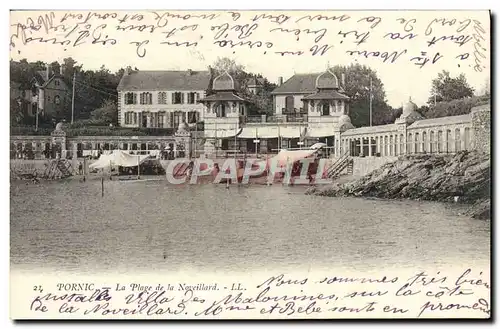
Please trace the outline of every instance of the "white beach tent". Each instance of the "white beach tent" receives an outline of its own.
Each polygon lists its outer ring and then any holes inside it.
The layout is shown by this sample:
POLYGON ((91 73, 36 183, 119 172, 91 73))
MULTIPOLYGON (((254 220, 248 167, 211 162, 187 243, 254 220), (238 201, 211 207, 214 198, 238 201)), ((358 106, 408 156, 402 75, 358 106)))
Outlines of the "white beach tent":
POLYGON ((96 162, 92 163, 89 167, 91 169, 101 169, 108 168, 112 166, 134 167, 143 162, 150 156, 148 155, 131 155, 123 151, 119 150, 115 150, 108 154, 102 154, 96 162))

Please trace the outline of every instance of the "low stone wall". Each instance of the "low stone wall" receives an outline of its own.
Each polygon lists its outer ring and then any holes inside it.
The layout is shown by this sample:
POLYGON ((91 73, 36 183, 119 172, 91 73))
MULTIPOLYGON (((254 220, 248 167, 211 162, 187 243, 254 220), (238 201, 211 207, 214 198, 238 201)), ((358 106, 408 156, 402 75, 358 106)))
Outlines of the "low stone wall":
POLYGON ((383 166, 384 164, 396 161, 399 158, 394 156, 392 157, 353 157, 353 176, 363 176, 383 166))

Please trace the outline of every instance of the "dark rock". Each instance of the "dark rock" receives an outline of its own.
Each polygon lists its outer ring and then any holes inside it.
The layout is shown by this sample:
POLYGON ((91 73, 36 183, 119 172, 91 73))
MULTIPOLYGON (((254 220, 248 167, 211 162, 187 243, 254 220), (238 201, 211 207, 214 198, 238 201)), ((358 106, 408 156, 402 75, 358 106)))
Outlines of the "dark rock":
POLYGON ((456 196, 460 197, 460 202, 478 204, 478 213, 473 214, 475 218, 482 218, 489 215, 490 181, 490 158, 489 154, 474 152, 464 151, 456 154, 436 155, 413 155, 400 157, 397 161, 386 164, 361 178, 342 184, 338 184, 319 190, 309 190, 308 194, 327 196, 349 196, 372 197, 395 199, 431 200, 436 201, 453 202, 456 196))

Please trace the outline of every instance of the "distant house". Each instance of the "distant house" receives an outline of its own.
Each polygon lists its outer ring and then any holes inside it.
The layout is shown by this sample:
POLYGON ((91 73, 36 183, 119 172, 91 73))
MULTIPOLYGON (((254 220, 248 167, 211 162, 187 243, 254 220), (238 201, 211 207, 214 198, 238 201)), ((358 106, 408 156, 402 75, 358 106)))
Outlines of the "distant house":
POLYGON ((125 72, 117 88, 118 94, 118 122, 120 126, 129 127, 168 128, 177 128, 181 122, 191 124, 203 120, 203 104, 197 102, 205 97, 211 83, 211 71, 195 71, 191 70, 181 71, 148 71, 132 70, 129 66, 125 72))
POLYGON ((16 102, 24 113, 29 116, 35 116, 38 110, 38 115, 49 115, 63 110, 69 94, 69 89, 63 78, 61 72, 53 72, 49 67, 45 70, 37 71, 31 80, 29 84, 12 81, 10 84, 10 95, 11 101, 16 102))
POLYGON ((259 92, 263 89, 265 81, 265 79, 263 78, 259 78, 253 77, 246 80, 246 86, 249 92, 255 94, 259 94, 259 92))

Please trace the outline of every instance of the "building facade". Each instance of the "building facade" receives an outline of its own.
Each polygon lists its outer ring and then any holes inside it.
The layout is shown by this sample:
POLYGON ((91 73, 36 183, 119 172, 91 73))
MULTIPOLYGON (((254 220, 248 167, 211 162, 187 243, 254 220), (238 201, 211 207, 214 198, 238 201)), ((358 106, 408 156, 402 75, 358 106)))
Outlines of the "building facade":
POLYGON ((211 73, 207 71, 144 71, 132 70, 129 66, 125 72, 118 86, 118 125, 125 127, 170 128, 178 128, 180 123, 194 124, 204 120, 203 104, 198 101, 205 97, 211 81, 211 73))
POLYGON ((339 144, 341 130, 352 128, 348 114, 348 107, 349 98, 344 93, 344 89, 336 75, 330 69, 322 73, 310 75, 296 75, 280 86, 273 93, 274 111, 272 115, 248 116, 246 112, 241 112, 238 119, 235 115, 231 122, 215 116, 209 127, 217 127, 224 129, 225 133, 219 132, 217 137, 231 139, 226 143, 220 145, 223 150, 232 146, 242 153, 254 152, 269 153, 276 152, 282 148, 295 148, 306 147, 318 142, 324 142, 333 149, 334 144, 339 144))

